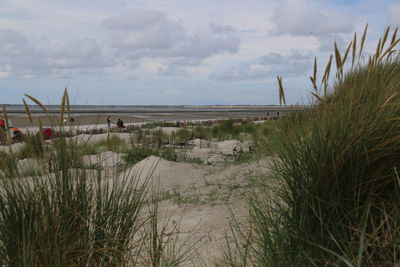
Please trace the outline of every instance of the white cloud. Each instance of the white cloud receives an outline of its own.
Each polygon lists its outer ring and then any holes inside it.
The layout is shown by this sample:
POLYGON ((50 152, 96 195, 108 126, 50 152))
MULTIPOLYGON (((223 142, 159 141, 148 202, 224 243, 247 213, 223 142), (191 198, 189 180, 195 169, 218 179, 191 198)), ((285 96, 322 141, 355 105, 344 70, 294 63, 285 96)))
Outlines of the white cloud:
POLYGON ((234 66, 228 70, 222 73, 216 77, 216 80, 220 81, 229 82, 236 81, 245 80, 264 79, 270 76, 272 68, 269 66, 258 63, 252 63, 254 64, 250 64, 236 65, 234 66))
POLYGON ((216 33, 227 33, 236 32, 236 29, 233 27, 229 25, 221 25, 213 23, 210 23, 210 26, 211 32, 216 33))
POLYGON ((6 78, 10 77, 10 73, 6 72, 0 72, 0 79, 5 78, 6 78))
POLYGON ((337 45, 339 49, 345 49, 346 45, 348 45, 347 43, 341 36, 337 35, 331 35, 329 36, 325 36, 318 38, 320 43, 320 45, 319 50, 325 52, 333 53, 334 49, 334 43, 336 42, 337 45))
POLYGON ((106 19, 102 21, 102 26, 107 29, 112 30, 125 30, 129 31, 136 30, 143 30, 160 21, 165 21, 165 14, 157 11, 149 10, 134 10, 123 15, 121 16, 114 16, 106 19))
POLYGON ((350 16, 335 10, 327 7, 317 6, 312 1, 306 0, 287 0, 282 2, 280 6, 275 11, 273 18, 275 25, 273 32, 276 34, 307 35, 319 36, 331 34, 345 33, 352 32, 354 27, 353 23, 355 19, 350 16))
POLYGON ((188 73, 185 69, 175 66, 169 66, 167 67, 160 67, 158 70, 158 74, 163 75, 174 76, 178 76, 187 75, 188 73))
POLYGON ((400 5, 394 5, 389 8, 389 24, 395 27, 400 26, 400 5))
POLYGON ((2 48, 0 51, 0 67, 4 68, 8 68, 8 72, 23 78, 31 78, 35 75, 48 75, 54 77, 65 77, 67 72, 70 76, 74 70, 98 69, 97 74, 101 68, 114 64, 113 61, 106 57, 100 46, 96 40, 90 39, 53 40, 48 43, 44 43, 40 46, 36 46, 30 43, 28 39, 21 34, 12 30, 0 29, 0 44, 2 48))
POLYGON ((133 10, 127 15, 123 15, 109 19, 105 19, 102 23, 103 27, 110 31, 110 44, 118 56, 125 57, 130 60, 139 59, 143 57, 173 59, 169 61, 175 66, 168 69, 162 68, 159 72, 164 74, 171 73, 176 73, 176 65, 185 66, 197 66, 201 64, 203 60, 214 55, 228 53, 232 54, 237 52, 239 48, 240 42, 239 38, 231 34, 233 28, 226 26, 218 26, 213 23, 209 32, 192 32, 187 29, 180 23, 169 19, 162 13, 154 11, 133 10), (139 17, 131 20, 131 16, 139 17))
MULTIPOLYGON (((327 58, 327 51, 332 52, 333 41, 337 40, 342 52, 345 44, 351 41, 354 30, 361 33, 366 22, 371 26, 367 40, 374 39, 384 30, 385 24, 399 25, 400 8, 397 0, 378 1, 288 0, 247 0, 243 1, 221 0, 115 0, 111 1, 101 0, 1 0, 0 19, 0 70, 2 101, 12 102, 18 92, 9 88, 29 88, 35 96, 51 101, 58 101, 58 93, 56 88, 63 89, 59 79, 67 79, 69 85, 79 88, 78 101, 84 102, 89 96, 91 103, 150 103, 154 104, 167 103, 261 103, 266 89, 274 87, 277 74, 287 77, 284 87, 305 88, 308 83, 307 77, 312 67, 313 54, 318 52, 318 60, 327 58), (181 89, 181 94, 168 96, 166 89, 181 89), (93 88, 102 88, 96 94, 92 94, 93 88), (214 72, 214 79, 206 79, 214 72), (293 48, 302 52, 295 55, 293 48), (222 80, 239 82, 217 82, 222 80), (108 96, 99 92, 107 92, 108 96)), ((374 50, 367 42, 365 51, 374 50)))
POLYGON ((290 76, 295 76, 304 74, 312 67, 312 55, 309 53, 302 53, 298 51, 295 51, 287 55, 283 55, 276 53, 270 53, 262 57, 256 62, 236 65, 231 68, 212 78, 217 80, 226 82, 233 81, 249 80, 268 79, 274 77, 277 75, 290 76))

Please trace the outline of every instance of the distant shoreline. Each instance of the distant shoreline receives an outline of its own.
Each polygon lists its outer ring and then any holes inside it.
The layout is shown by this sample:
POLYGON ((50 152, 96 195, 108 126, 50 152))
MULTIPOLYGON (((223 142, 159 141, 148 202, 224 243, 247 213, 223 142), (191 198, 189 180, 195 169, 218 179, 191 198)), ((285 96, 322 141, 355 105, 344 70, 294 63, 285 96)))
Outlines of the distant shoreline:
MULTIPOLYGON (((231 113, 245 113, 252 112, 250 113, 274 112, 278 111, 285 112, 296 110, 301 110, 305 108, 304 106, 275 106, 271 105, 267 106, 258 106, 230 105, 220 106, 216 105, 202 106, 191 106, 187 105, 183 106, 88 106, 77 105, 75 106, 71 106, 71 113, 79 115, 83 114, 87 115, 110 114, 127 114, 134 115, 141 114, 172 113, 176 114, 179 113, 184 114, 207 113, 211 114, 214 113, 226 112, 231 113)), ((22 105, 6 105, 7 113, 11 115, 22 114, 26 114, 25 107, 22 105)), ((48 113, 53 114, 60 114, 60 107, 57 105, 46 106, 46 108, 48 113)), ((36 106, 29 106, 30 112, 33 114, 38 114, 45 115, 44 111, 39 107, 35 105, 36 106)))

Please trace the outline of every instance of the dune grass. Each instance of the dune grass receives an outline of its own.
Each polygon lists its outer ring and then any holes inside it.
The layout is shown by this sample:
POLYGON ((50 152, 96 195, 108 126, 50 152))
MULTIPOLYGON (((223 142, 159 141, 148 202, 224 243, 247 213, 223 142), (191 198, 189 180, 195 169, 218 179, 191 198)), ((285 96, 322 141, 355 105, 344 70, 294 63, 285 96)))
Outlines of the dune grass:
MULTIPOLYGON (((160 266, 160 262, 149 256, 146 246, 155 237, 164 243, 156 248, 158 254, 162 256, 162 262, 168 262, 172 266, 176 266, 187 259, 188 253, 181 255, 179 244, 173 242, 171 236, 176 236, 176 226, 167 232, 163 227, 169 224, 158 217, 157 205, 149 196, 149 181, 155 166, 151 167, 148 174, 126 171, 122 174, 108 173, 101 170, 88 170, 84 168, 82 157, 86 153, 82 152, 83 146, 73 138, 67 138, 68 132, 59 131, 60 135, 46 145, 41 136, 29 136, 21 152, 15 153, 11 150, 0 154, 0 265, 5 266, 136 266, 147 262, 154 266, 160 266), (38 172, 33 177, 31 169, 22 172, 16 163, 23 158, 38 162, 38 172), (143 235, 148 229, 152 229, 152 235, 143 235)), ((121 140, 107 139, 105 146, 118 148, 121 144, 121 140)), ((68 94, 64 92, 62 108, 66 108, 69 117, 68 94)), ((61 124, 63 112, 61 112, 61 124)))
POLYGON ((98 266, 121 265, 132 260, 135 246, 134 237, 144 223, 140 215, 145 203, 146 182, 142 183, 131 176, 109 178, 105 182, 101 172, 91 174, 83 169, 79 168, 81 161, 78 157, 73 145, 61 136, 48 152, 51 156, 51 170, 42 176, 25 178, 20 173, 13 177, 4 176, 1 180, 0 205, 0 261, 2 265, 13 266, 58 266, 73 265, 77 266, 94 265, 98 266))
MULTIPOLYGON (((233 265, 278 266, 396 266, 400 264, 400 182, 399 178, 400 158, 400 58, 393 50, 400 40, 396 36, 397 28, 387 46, 388 30, 379 42, 376 53, 369 58, 368 65, 361 60, 355 64, 355 58, 363 58, 361 54, 365 39, 365 31, 361 40, 360 48, 353 42, 342 56, 336 47, 335 55, 337 66, 336 80, 331 87, 326 86, 329 73, 324 73, 321 88, 317 86, 316 64, 312 78, 315 101, 306 112, 293 113, 290 117, 279 122, 279 130, 274 133, 271 145, 274 149, 274 160, 273 175, 258 181, 263 187, 262 193, 250 196, 251 227, 249 235, 242 228, 237 232, 243 239, 239 243, 239 254, 228 253, 227 262, 233 265), (351 66, 347 72, 343 71, 348 52, 353 50, 351 66)), ((330 69, 331 59, 326 69, 330 69)), ((281 77, 279 86, 283 87, 281 77)))

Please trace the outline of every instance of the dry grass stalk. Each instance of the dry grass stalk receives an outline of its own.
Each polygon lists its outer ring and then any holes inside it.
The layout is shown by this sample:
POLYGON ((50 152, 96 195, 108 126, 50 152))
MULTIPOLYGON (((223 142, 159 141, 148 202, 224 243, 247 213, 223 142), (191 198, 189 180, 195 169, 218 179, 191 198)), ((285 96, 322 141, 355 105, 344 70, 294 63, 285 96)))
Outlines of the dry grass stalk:
POLYGON ((27 94, 23 94, 30 99, 40 107, 45 113, 49 113, 48 111, 45 107, 40 101, 33 97, 27 94))
POLYGON ((327 92, 328 82, 330 74, 331 67, 333 56, 332 54, 331 54, 327 64, 325 70, 323 77, 322 82, 324 86, 324 96, 326 96, 327 92))
POLYGON ((353 41, 352 57, 352 68, 353 68, 355 61, 356 56, 357 42, 357 35, 355 31, 353 41))
POLYGON ((362 55, 362 53, 364 46, 366 38, 366 36, 368 28, 368 24, 367 23, 363 33, 361 40, 360 46, 359 57, 363 56, 362 55))
POLYGON ((71 110, 70 106, 69 95, 67 91, 67 88, 65 88, 66 96, 66 105, 67 109, 68 121, 71 121, 71 110))
POLYGON ((323 101, 322 97, 317 94, 318 93, 311 92, 311 93, 318 101, 322 102, 323 101))
POLYGON ((106 151, 109 151, 110 147, 110 133, 109 128, 107 132, 106 147, 106 151))
POLYGON ((63 124, 64 119, 64 115, 66 100, 67 93, 67 89, 65 88, 62 98, 60 108, 60 126, 64 125, 63 124))
POLYGON ((343 72, 343 67, 347 59, 349 53, 352 46, 352 42, 350 42, 346 50, 342 61, 341 69, 343 72))
POLYGON ((340 52, 337 46, 337 44, 335 41, 334 46, 335 52, 335 56, 337 71, 338 74, 341 73, 341 69, 342 65, 341 56, 340 52))
MULTIPOLYGON (((399 43, 400 39, 399 37, 399 39, 392 41, 391 44, 381 56, 381 60, 382 59, 386 56, 390 56, 391 53, 396 52, 392 49, 399 43)), ((396 37, 396 31, 393 35, 393 37, 396 37)), ((397 31, 397 28, 396 29, 397 31)))
POLYGON ((313 87, 313 89, 316 93, 318 90, 318 86, 317 88, 316 82, 317 76, 316 78, 317 72, 317 59, 315 56, 314 61, 313 76, 309 78, 311 79, 310 80, 312 81, 313 87))
POLYGON ((7 110, 5 105, 2 106, 3 112, 3 113, 5 124, 6 129, 8 129, 10 127, 8 117, 7 110))
POLYGON ((278 76, 277 77, 279 89, 279 98, 280 104, 281 106, 283 102, 285 106, 286 104, 286 102, 284 90, 282 83, 282 77, 278 76))
POLYGON ((31 125, 33 125, 33 121, 29 107, 24 99, 22 99, 24 105, 25 111, 28 116, 29 122, 30 120, 31 125))
POLYGON ((9 147, 9 152, 12 153, 12 150, 10 144, 11 146, 11 137, 9 132, 8 129, 10 127, 9 122, 7 110, 5 105, 3 105, 3 113, 5 125, 6 133, 6 143, 9 147))
POLYGON ((380 55, 381 49, 382 39, 380 38, 377 45, 375 54, 373 60, 375 62, 376 62, 380 55))
POLYGON ((392 36, 391 43, 392 45, 396 40, 397 33, 398 31, 398 27, 396 27, 392 36))
POLYGON ((380 53, 381 54, 385 45, 386 42, 390 31, 390 26, 388 26, 383 37, 381 46, 380 53))
POLYGON ((39 134, 43 139, 43 127, 42 122, 40 118, 38 118, 38 124, 39 130, 39 134))

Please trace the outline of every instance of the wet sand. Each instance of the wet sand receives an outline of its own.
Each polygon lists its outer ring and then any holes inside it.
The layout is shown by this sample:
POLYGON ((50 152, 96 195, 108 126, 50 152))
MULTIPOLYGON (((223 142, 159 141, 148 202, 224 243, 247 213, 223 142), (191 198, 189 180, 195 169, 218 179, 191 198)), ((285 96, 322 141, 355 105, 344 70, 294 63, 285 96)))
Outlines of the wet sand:
MULTIPOLYGON (((120 118, 125 123, 138 123, 158 121, 183 121, 206 120, 237 118, 262 118, 267 116, 265 112, 242 112, 238 113, 232 112, 212 112, 208 113, 154 113, 142 115, 142 114, 133 115, 121 114, 111 114, 111 120, 113 123, 120 118)), ((35 125, 32 125, 27 116, 22 115, 10 115, 9 118, 10 125, 13 127, 24 127, 37 126, 40 118, 43 126, 57 125, 60 121, 60 117, 56 116, 32 116, 35 125)), ((98 114, 96 115, 81 115, 73 116, 74 120, 73 125, 77 126, 88 125, 106 125, 107 114, 98 114)), ((2 119, 1 115, 0 119, 2 119)))

